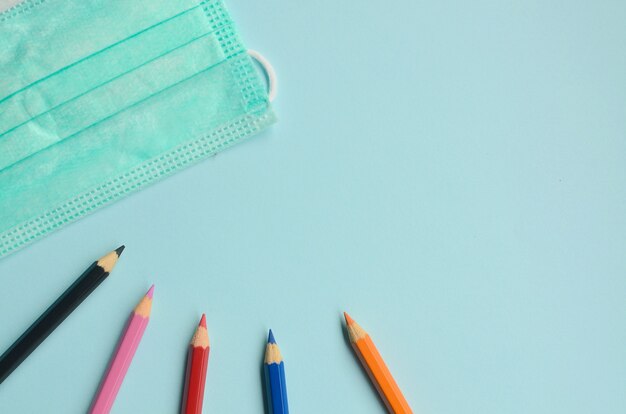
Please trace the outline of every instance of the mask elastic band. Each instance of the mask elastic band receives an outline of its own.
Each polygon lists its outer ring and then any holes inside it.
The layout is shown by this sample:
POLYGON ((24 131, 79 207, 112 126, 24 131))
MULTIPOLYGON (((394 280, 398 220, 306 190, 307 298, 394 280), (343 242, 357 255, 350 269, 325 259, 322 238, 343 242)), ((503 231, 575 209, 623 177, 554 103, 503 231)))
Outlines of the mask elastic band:
POLYGON ((269 61, 257 51, 250 49, 246 52, 253 58, 262 66, 266 73, 268 80, 268 86, 269 90, 268 95, 270 102, 274 101, 276 96, 278 87, 278 83, 275 71, 273 67, 269 61))

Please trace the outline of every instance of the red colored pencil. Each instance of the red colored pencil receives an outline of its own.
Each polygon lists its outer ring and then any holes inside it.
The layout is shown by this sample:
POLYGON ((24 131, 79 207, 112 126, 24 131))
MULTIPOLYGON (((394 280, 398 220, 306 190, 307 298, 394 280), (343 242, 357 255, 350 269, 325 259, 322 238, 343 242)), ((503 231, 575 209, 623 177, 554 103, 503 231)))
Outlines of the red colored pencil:
POLYGON ((200 322, 192 338, 189 349, 186 372, 186 379, 183 394, 181 413, 186 414, 201 414, 204 396, 204 392, 208 361, 210 348, 209 339, 206 323, 206 316, 203 314, 200 322))

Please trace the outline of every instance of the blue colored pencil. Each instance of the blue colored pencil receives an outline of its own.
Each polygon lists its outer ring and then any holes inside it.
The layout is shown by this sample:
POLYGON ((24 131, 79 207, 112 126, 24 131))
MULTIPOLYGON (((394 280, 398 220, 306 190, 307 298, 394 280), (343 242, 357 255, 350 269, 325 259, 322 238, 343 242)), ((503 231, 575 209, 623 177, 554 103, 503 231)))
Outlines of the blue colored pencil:
POLYGON ((269 333, 265 356, 265 370, 266 390, 268 409, 268 414, 288 414, 288 407, 286 387, 284 364, 279 348, 274 338, 272 331, 270 329, 269 333))

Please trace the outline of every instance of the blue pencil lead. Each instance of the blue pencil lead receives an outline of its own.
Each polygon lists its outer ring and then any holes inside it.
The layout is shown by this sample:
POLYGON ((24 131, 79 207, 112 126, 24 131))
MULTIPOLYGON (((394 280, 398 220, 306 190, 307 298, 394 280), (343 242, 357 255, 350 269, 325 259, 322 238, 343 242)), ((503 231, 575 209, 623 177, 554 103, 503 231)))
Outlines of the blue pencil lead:
POLYGON ((276 342, 272 331, 270 328, 268 338, 268 343, 273 344, 277 343, 276 342))

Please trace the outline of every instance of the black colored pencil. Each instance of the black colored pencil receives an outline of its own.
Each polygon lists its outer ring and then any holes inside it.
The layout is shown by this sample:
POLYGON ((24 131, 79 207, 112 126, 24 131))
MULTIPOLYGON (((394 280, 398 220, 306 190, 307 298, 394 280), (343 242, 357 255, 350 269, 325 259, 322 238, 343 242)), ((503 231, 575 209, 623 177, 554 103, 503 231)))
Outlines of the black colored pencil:
POLYGON ((109 274, 124 249, 124 245, 93 263, 10 347, 0 357, 0 384, 54 331, 72 311, 78 307, 82 302, 109 274))

